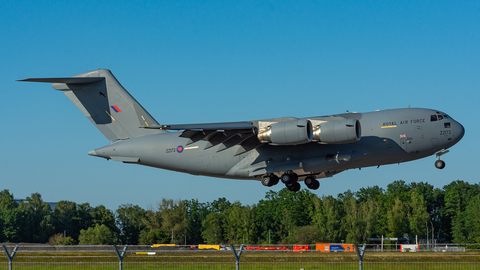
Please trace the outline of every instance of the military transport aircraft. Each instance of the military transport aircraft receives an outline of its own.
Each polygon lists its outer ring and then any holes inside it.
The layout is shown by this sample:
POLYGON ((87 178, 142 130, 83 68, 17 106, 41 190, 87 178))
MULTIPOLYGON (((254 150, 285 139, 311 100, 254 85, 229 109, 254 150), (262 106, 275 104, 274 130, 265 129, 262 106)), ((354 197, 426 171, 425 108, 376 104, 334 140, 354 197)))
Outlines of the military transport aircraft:
POLYGON ((160 125, 121 85, 109 70, 100 69, 65 78, 33 78, 20 80, 34 82, 51 82, 53 88, 62 91, 111 142, 108 146, 90 151, 89 155, 126 163, 132 163, 192 174, 234 179, 260 180, 263 185, 269 187, 277 184, 280 180, 292 191, 298 191, 300 187, 299 181, 303 181, 309 189, 319 189, 319 178, 329 177, 349 169, 407 162, 436 154, 435 166, 442 170, 446 164, 439 158, 464 136, 464 127, 445 113, 436 110, 411 108, 376 111, 367 113, 350 113, 302 118, 287 117, 252 121, 198 124, 160 125))

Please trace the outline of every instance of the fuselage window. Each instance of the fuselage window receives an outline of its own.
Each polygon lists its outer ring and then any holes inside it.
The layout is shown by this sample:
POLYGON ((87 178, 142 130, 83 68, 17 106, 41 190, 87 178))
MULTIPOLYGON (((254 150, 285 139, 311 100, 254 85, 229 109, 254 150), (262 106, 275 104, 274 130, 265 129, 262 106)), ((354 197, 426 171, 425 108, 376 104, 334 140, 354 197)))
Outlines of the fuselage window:
POLYGON ((451 128, 451 126, 450 122, 446 122, 445 124, 444 122, 444 127, 447 128, 451 128))
POLYGON ((437 121, 437 115, 431 115, 431 121, 437 121))

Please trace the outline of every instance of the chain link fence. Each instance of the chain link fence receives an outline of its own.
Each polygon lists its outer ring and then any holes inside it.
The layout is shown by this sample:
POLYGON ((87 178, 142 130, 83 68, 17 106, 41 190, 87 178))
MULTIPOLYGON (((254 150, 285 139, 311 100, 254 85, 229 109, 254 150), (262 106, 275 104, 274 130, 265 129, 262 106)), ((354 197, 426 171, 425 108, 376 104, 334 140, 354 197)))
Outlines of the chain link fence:
MULTIPOLYGON (((446 269, 465 270, 476 270, 480 269, 480 262, 363 262, 363 268, 369 270, 405 270, 409 269, 442 270, 446 269)), ((350 269, 359 269, 359 262, 242 262, 239 269, 246 270, 266 270, 270 269, 281 270, 293 269, 302 270, 300 269, 309 270, 314 269, 319 270, 350 269)), ((176 269, 183 270, 206 270, 235 269, 235 262, 133 262, 123 262, 123 269, 170 270, 176 269)), ((32 270, 119 270, 119 263, 113 262, 15 262, 12 269, 32 270)), ((0 265, 0 270, 5 270, 9 269, 8 263, 1 262, 0 265)))

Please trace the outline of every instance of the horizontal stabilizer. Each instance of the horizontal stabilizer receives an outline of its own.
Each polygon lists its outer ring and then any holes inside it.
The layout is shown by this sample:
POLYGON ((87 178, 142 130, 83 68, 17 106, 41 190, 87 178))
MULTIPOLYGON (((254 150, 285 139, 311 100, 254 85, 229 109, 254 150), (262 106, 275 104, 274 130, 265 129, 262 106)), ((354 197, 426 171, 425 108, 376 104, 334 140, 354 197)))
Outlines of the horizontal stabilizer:
POLYGON ((19 81, 38 82, 53 83, 57 83, 78 84, 86 84, 93 83, 101 81, 106 79, 103 77, 90 77, 84 78, 82 77, 78 78, 72 77, 68 77, 66 78, 30 78, 21 80, 17 80, 19 81))

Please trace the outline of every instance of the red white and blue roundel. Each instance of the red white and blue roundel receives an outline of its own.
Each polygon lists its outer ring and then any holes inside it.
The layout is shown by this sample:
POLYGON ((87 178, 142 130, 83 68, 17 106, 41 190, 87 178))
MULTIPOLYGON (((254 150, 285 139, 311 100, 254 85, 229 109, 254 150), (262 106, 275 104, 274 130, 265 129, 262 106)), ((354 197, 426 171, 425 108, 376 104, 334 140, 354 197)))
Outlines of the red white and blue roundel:
POLYGON ((177 148, 177 152, 180 153, 182 153, 184 149, 184 147, 182 146, 178 146, 177 148))

